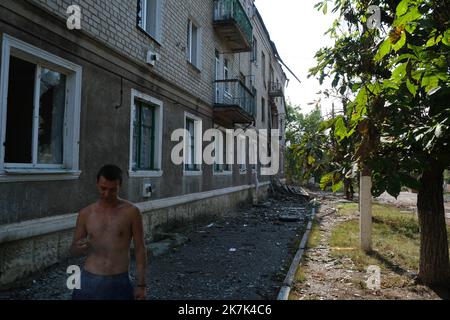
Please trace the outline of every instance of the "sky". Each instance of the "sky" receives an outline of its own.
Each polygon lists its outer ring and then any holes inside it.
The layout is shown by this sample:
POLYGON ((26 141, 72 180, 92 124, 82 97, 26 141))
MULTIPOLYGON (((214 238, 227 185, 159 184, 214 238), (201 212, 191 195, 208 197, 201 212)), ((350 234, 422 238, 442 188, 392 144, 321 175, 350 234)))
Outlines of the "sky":
MULTIPOLYGON (((332 40, 323 34, 332 26, 334 19, 331 14, 325 15, 321 12, 316 11, 313 6, 320 0, 256 0, 255 3, 275 44, 282 59, 285 63, 296 75, 303 82, 299 84, 292 75, 285 70, 286 74, 290 80, 286 92, 286 98, 294 105, 300 105, 302 113, 307 113, 315 107, 307 104, 318 99, 317 93, 322 89, 319 83, 314 77, 307 80, 308 70, 316 65, 314 57, 315 53, 322 47, 332 45, 332 40)), ((323 101, 323 112, 326 113, 331 107, 331 101, 323 101)))

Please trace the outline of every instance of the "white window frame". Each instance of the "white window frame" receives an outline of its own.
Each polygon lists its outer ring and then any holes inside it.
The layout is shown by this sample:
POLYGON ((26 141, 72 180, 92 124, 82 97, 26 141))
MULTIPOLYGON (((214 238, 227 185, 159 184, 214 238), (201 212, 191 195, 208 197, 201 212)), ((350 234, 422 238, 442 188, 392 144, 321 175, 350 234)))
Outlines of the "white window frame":
POLYGON ((142 19, 141 24, 143 25, 139 25, 140 28, 157 41, 161 43, 162 35, 162 1, 164 0, 153 0, 156 1, 155 13, 155 20, 156 18, 155 27, 155 31, 154 35, 151 31, 148 30, 147 21, 147 13, 148 1, 150 0, 140 0, 141 2, 142 19))
MULTIPOLYGON (((229 80, 230 78, 230 74, 229 59, 225 58, 223 60, 223 76, 224 80, 229 80)), ((232 96, 230 88, 230 84, 229 82, 225 82, 224 85, 224 92, 230 99, 232 96)))
POLYGON ((251 62, 257 64, 258 60, 258 42, 256 37, 254 35, 253 40, 253 45, 251 58, 251 62))
POLYGON ((226 156, 226 150, 222 149, 223 148, 227 148, 226 137, 226 129, 222 127, 216 127, 216 131, 217 130, 221 131, 222 137, 221 142, 220 140, 215 138, 215 150, 216 154, 215 161, 213 169, 213 175, 218 176, 228 175, 232 175, 233 171, 233 165, 229 163, 229 170, 216 171, 216 162, 220 162, 220 160, 222 160, 224 165, 225 165, 227 160, 225 155, 225 159, 220 159, 223 158, 225 154, 226 156), (221 145, 219 144, 223 144, 221 149, 221 145), (218 151, 222 151, 223 152, 218 152, 218 151))
POLYGON ((187 58, 188 62, 199 70, 203 69, 202 68, 202 30, 199 25, 194 19, 190 18, 188 20, 187 33, 188 31, 187 48, 187 58), (197 34, 197 38, 194 44, 193 40, 193 27, 195 26, 197 34), (196 54, 193 58, 193 46, 195 45, 196 49, 196 54))
POLYGON ((130 136, 129 159, 129 177, 134 178, 159 177, 163 177, 162 162, 163 127, 164 113, 164 105, 162 101, 151 96, 138 91, 139 90, 131 89, 131 99, 130 136), (133 168, 134 143, 133 138, 134 120, 136 108, 135 102, 137 98, 155 107, 155 126, 154 130, 155 134, 154 157, 154 163, 157 170, 142 170, 134 171, 133 168))
MULTIPOLYGON (((81 173, 79 169, 79 149, 80 127, 81 100, 82 80, 82 67, 76 64, 3 33, 2 46, 2 51, 0 81, 0 97, 2 97, 0 104, 0 181, 12 182, 19 181, 63 180, 78 179, 81 173), (8 164, 4 162, 5 158, 5 148, 4 144, 6 137, 7 115, 7 100, 9 85, 9 69, 11 56, 13 56, 34 64, 38 67, 44 67, 60 72, 66 76, 66 103, 64 125, 63 150, 63 165, 8 164)), ((34 96, 34 104, 39 97, 34 96)))
POLYGON ((201 176, 203 173, 202 168, 203 144, 202 123, 202 119, 190 113, 185 112, 184 117, 184 127, 185 131, 184 142, 184 153, 183 172, 184 176, 201 176), (194 121, 194 151, 195 155, 194 156, 195 164, 199 164, 199 170, 194 171, 186 170, 186 166, 184 166, 188 163, 190 156, 190 140, 186 134, 187 132, 187 119, 194 121))
MULTIPOLYGON (((214 64, 215 68, 214 72, 215 74, 215 81, 221 80, 221 61, 220 54, 218 50, 215 50, 214 64)), ((215 93, 215 103, 219 103, 220 101, 220 99, 221 87, 219 83, 215 83, 215 89, 214 87, 215 93)))
POLYGON ((222 69, 222 61, 220 52, 217 50, 215 50, 214 65, 214 72, 215 80, 222 80, 223 76, 222 75, 223 70, 222 69))

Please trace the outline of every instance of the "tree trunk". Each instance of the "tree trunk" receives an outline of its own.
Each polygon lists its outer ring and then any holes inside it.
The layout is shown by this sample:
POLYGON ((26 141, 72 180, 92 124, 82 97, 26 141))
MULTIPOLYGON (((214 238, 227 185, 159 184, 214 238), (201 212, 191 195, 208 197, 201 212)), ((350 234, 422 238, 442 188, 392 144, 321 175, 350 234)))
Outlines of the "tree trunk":
POLYGON ((420 263, 419 274, 419 279, 425 284, 431 286, 449 286, 450 272, 447 231, 445 218, 445 214, 443 194, 443 170, 437 164, 432 164, 429 169, 424 171, 421 180, 421 188, 418 193, 418 210, 421 233, 420 263))
POLYGON ((354 196, 355 192, 353 184, 353 183, 352 179, 350 183, 350 187, 351 201, 355 200, 354 199, 354 196))
POLYGON ((346 200, 351 201, 355 200, 354 199, 354 194, 353 183, 351 179, 345 178, 344 181, 344 185, 346 200))

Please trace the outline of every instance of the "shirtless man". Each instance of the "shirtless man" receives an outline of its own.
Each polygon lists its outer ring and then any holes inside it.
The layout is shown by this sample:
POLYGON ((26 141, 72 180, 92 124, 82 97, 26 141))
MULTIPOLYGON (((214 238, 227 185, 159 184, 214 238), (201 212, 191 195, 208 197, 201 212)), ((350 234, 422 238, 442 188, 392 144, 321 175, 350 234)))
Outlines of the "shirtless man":
POLYGON ((88 255, 81 277, 81 289, 73 291, 73 300, 144 300, 146 296, 146 251, 144 243, 144 235, 142 217, 139 209, 129 202, 121 199, 117 196, 122 183, 122 170, 114 165, 109 165, 102 168, 97 176, 97 187, 100 193, 100 200, 80 211, 78 218, 73 242, 71 248, 71 254, 76 257, 88 255), (130 246, 132 238, 134 242, 137 270, 137 287, 133 290, 129 276, 130 254, 130 246))

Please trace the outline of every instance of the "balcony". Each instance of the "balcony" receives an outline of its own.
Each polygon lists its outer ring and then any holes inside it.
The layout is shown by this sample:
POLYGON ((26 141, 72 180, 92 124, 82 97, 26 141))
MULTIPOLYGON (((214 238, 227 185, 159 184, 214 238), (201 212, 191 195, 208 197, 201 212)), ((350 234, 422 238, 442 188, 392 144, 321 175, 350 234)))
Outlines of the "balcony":
POLYGON ((281 97, 284 95, 282 87, 282 84, 277 82, 270 82, 269 85, 269 97, 275 98, 277 97, 281 97))
POLYGON ((224 41, 229 48, 231 52, 247 52, 252 51, 253 27, 242 5, 239 0, 214 0, 214 16, 213 25, 215 30, 224 41))
POLYGON ((255 112, 255 101, 254 94, 240 81, 236 79, 220 80, 215 81, 215 92, 214 115, 214 121, 219 124, 227 128, 234 128, 234 124, 250 124, 254 122, 255 112))

